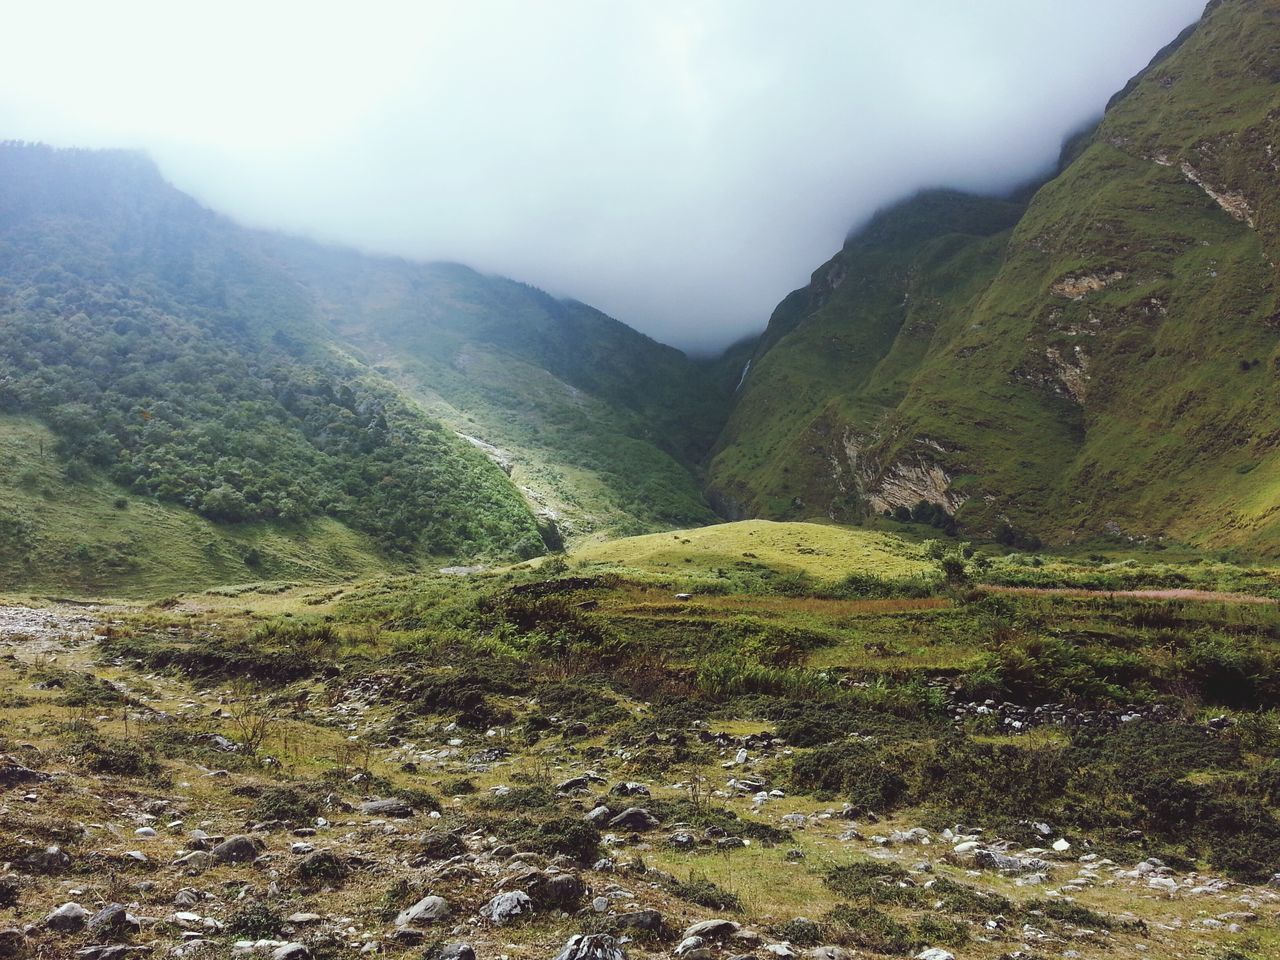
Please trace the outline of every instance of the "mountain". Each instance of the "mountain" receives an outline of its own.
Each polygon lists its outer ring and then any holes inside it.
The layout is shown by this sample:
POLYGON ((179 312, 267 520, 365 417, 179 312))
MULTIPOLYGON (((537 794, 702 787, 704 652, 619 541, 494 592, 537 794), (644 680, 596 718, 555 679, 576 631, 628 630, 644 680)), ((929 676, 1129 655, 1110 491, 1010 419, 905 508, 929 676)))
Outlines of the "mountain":
POLYGON ((884 210, 776 308, 708 468, 713 500, 729 515, 786 518, 821 515, 850 520, 931 503, 923 512, 975 534, 1016 542, 1063 542, 1101 536, 1179 540, 1272 553, 1280 550, 1280 308, 1275 265, 1280 256, 1280 159, 1274 155, 1280 117, 1280 7, 1264 0, 1221 0, 1113 99, 1096 129, 1068 145, 1062 170, 1024 203, 934 191, 884 210))
POLYGON ((134 154, 0 145, 0 440, 11 453, 0 469, 0 493, 5 503, 0 575, 5 585, 64 582, 92 588, 143 582, 181 568, 191 583, 348 573, 440 561, 532 556, 589 531, 647 530, 710 519, 694 470, 717 431, 724 399, 700 374, 700 365, 582 304, 453 265, 418 265, 371 257, 241 228, 168 185, 149 161, 134 154))

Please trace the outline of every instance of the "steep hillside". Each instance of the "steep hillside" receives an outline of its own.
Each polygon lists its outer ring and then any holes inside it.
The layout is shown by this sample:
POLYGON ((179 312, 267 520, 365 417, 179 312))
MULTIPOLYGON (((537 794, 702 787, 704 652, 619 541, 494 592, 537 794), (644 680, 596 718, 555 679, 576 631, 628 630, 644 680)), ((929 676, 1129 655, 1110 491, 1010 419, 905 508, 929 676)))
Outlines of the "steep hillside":
POLYGON ((1022 216, 1011 203, 927 193, 880 215, 776 311, 712 463, 710 481, 719 501, 735 513, 785 517, 826 514, 846 519, 929 500, 977 533, 1062 540, 1100 535, 1178 539, 1275 552, 1280 549, 1280 363, 1276 271, 1280 234, 1274 213, 1280 190, 1275 151, 1280 103, 1280 7, 1260 0, 1222 0, 1116 98, 1094 134, 1072 148, 1073 161, 1035 194, 1022 216))
MULTIPOLYGON (((243 229, 169 186, 147 160, 124 152, 60 151, 38 145, 0 144, 0 414, 5 437, 38 421, 53 431, 36 467, 46 500, 80 502, 84 483, 107 499, 146 498, 195 540, 239 545, 243 570, 226 570, 221 546, 206 551, 207 563, 181 567, 198 583, 305 573, 287 542, 315 552, 317 576, 425 561, 532 556, 560 542, 561 531, 533 514, 548 513, 571 535, 595 530, 636 532, 711 519, 693 471, 717 432, 723 396, 688 358, 579 303, 559 301, 529 287, 449 265, 420 266, 359 256, 243 229), (335 535, 352 562, 329 556, 335 535)), ((6 585, 85 582, 103 590, 141 576, 156 548, 147 525, 120 518, 130 536, 98 541, 99 524, 56 523, 24 499, 34 483, 12 471, 0 484, 10 523, 24 532, 0 547, 6 585), (97 561, 49 566, 50 556, 98 557, 97 561)))
POLYGON ((532 501, 572 539, 591 533, 626 533, 713 520, 692 469, 706 455, 723 421, 730 391, 703 375, 702 367, 677 350, 658 343, 581 302, 557 299, 529 286, 452 264, 420 264, 370 257, 272 237, 268 244, 278 262, 314 296, 316 312, 338 339, 356 349, 436 416, 495 457, 532 501))

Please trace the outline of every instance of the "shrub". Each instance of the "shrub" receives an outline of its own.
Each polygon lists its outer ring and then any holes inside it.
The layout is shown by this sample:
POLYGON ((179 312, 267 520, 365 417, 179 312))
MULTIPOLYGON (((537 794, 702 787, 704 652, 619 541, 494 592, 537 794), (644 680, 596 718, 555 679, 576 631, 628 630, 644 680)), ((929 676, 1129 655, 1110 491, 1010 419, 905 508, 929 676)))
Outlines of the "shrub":
POLYGON ((704 876, 692 874, 686 882, 673 878, 669 885, 671 893, 681 899, 694 904, 712 909, 728 912, 739 913, 743 912, 743 905, 740 898, 735 894, 724 890, 704 876))
POLYGON ((164 769, 150 751, 132 741, 91 737, 73 741, 67 749, 77 756, 81 765, 92 772, 127 777, 154 777, 164 769))
POLYGON ((264 900, 254 898, 245 902, 228 916, 226 922, 227 932, 235 937, 252 940, 271 939, 277 938, 285 923, 285 919, 279 911, 264 900))
POLYGON ((594 825, 578 817, 555 817, 547 820, 534 820, 530 818, 519 818, 492 824, 493 828, 504 840, 521 848, 551 856, 562 854, 580 862, 589 863, 598 858, 600 834, 594 825))
POLYGON ((261 821, 276 820, 296 824, 300 824, 316 817, 320 811, 320 800, 313 788, 299 785, 270 786, 260 793, 251 810, 251 817, 261 821))
POLYGON ((901 955, 911 952, 918 941, 909 927, 871 906, 840 904, 827 913, 826 921, 834 927, 835 939, 879 953, 901 955))

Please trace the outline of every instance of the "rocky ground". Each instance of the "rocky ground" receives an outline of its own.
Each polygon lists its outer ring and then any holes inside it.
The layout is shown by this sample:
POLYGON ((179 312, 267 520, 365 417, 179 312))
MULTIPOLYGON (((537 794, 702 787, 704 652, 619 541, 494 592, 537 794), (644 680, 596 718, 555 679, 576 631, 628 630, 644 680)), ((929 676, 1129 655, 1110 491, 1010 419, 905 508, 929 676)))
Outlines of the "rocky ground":
POLYGON ((787 793, 773 776, 792 751, 770 731, 692 721, 688 729, 654 733, 649 744, 618 745, 593 734, 527 745, 502 726, 470 731, 443 721, 420 726, 411 738, 389 732, 396 718, 373 677, 272 713, 268 735, 251 750, 260 693, 103 660, 97 641, 139 610, 57 605, 0 607, 0 958, 262 957, 278 960, 376 955, 443 958, 601 960, 643 956, 837 959, 886 954, 925 957, 1223 957, 1238 944, 1274 944, 1280 891, 1147 860, 1117 863, 1049 822, 1032 825, 1042 844, 1021 847, 976 823, 927 828, 905 816, 881 819, 787 793), (712 759, 679 778, 635 775, 633 751, 669 742, 695 741, 712 759), (523 844, 505 839, 527 805, 556 810, 523 844), (159 763, 125 748, 140 741, 168 744, 159 763), (720 821, 673 819, 669 811, 724 811, 720 821), (935 920, 897 921, 885 909, 903 904, 935 920), (842 908, 858 939, 837 935, 829 917, 842 908))

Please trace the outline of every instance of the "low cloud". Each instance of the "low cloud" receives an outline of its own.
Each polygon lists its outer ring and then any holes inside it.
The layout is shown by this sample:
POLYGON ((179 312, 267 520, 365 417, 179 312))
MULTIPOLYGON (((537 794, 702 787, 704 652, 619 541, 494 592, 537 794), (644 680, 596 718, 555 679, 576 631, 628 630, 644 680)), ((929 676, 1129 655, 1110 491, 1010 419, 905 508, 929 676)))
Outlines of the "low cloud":
POLYGON ((243 222, 413 258, 457 260, 587 301, 657 338, 694 350, 710 350, 763 326, 774 304, 836 250, 850 227, 886 203, 928 185, 1001 192, 1050 168, 1064 137, 1099 113, 1107 98, 1201 11, 1204 0, 1079 0, 1068 6, 1047 0, 910 0, 900 3, 818 0, 786 5, 759 0, 684 0, 404 3, 228 3, 203 7, 175 3, 33 4, 9 12, 0 51, 0 138, 44 140, 58 145, 139 147, 151 153, 175 184, 243 222))

